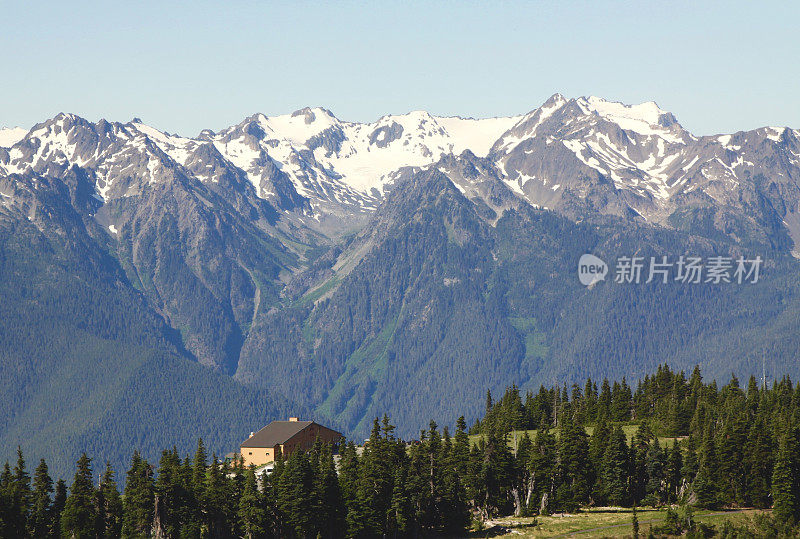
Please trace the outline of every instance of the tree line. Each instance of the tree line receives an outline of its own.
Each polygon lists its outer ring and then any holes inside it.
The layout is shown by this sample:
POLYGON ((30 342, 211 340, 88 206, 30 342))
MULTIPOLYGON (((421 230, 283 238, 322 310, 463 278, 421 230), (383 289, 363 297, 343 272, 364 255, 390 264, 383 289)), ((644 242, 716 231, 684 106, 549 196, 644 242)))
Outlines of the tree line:
POLYGON ((374 421, 370 437, 361 448, 351 442, 334 445, 318 443, 310 450, 277 457, 272 473, 258 473, 237 457, 228 463, 208 454, 201 439, 194 454, 182 458, 175 448, 163 451, 156 466, 135 451, 121 493, 109 464, 96 482, 91 458, 82 455, 70 488, 61 480, 54 483, 42 459, 30 477, 21 450, 13 467, 7 462, 0 477, 0 537, 353 537, 459 535, 472 526, 498 515, 537 515, 596 506, 660 506, 680 504, 706 508, 743 507, 773 508, 771 528, 791 536, 800 520, 800 387, 785 378, 765 389, 752 378, 743 390, 735 378, 723 387, 704 382, 697 368, 689 378, 663 367, 632 390, 623 382, 611 385, 604 381, 598 392, 591 380, 582 388, 543 388, 522 398, 517 387, 510 387, 497 402, 487 393, 486 415, 468 431, 463 416, 457 420, 453 433, 432 421, 412 443, 399 439, 388 417, 374 421), (534 425, 533 432, 518 432, 534 425))

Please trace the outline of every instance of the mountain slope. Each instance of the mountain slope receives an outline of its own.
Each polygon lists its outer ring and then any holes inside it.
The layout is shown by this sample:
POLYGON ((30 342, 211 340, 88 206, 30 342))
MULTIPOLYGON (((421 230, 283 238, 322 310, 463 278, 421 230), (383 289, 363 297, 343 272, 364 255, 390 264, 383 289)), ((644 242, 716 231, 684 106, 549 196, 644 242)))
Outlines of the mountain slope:
POLYGON ((289 413, 285 398, 241 387, 222 374, 218 374, 184 357, 178 336, 131 285, 114 257, 113 241, 86 211, 99 205, 85 172, 72 168, 61 180, 31 174, 0 179, 0 192, 5 193, 0 209, 0 314, 0 378, 4 379, 0 392, 4 413, 0 415, 0 453, 9 457, 20 444, 27 455, 47 458, 53 474, 68 477, 80 452, 93 449, 101 460, 109 459, 118 471, 125 468, 134 447, 153 458, 164 445, 176 444, 187 453, 200 435, 218 453, 233 446, 245 433, 268 418, 289 413))
POLYGON ((746 375, 761 367, 752 360, 768 350, 777 370, 794 373, 798 344, 792 326, 798 312, 798 263, 791 255, 800 236, 800 148, 797 130, 769 128, 712 137, 695 137, 654 103, 629 106, 594 98, 567 99, 559 94, 524 116, 481 120, 437 117, 423 112, 384 117, 373 123, 344 122, 320 107, 272 117, 256 114, 233 127, 188 138, 162 132, 140 122, 92 122, 66 113, 41 123, 0 151, 0 215, 4 228, 1 279, 10 296, 2 346, 8 375, 21 382, 2 397, 13 405, 3 418, 6 450, 34 424, 45 436, 119 450, 115 432, 134 438, 152 414, 184 418, 183 433, 202 427, 206 412, 219 439, 232 440, 245 419, 295 408, 360 437, 373 415, 389 411, 411 437, 431 416, 476 415, 486 387, 498 390, 514 382, 527 389, 543 382, 569 383, 587 376, 631 377, 664 361, 685 369, 700 361, 710 376, 746 375), (619 285, 608 280, 586 290, 576 279, 577 260, 591 252, 611 263, 619 256, 761 256, 766 262, 763 281, 753 286, 619 285), (47 427, 48 412, 70 402, 71 413, 59 409, 58 432, 47 427), (90 386, 70 396, 67 389, 83 381, 90 386), (124 407, 139 411, 124 422, 124 407))

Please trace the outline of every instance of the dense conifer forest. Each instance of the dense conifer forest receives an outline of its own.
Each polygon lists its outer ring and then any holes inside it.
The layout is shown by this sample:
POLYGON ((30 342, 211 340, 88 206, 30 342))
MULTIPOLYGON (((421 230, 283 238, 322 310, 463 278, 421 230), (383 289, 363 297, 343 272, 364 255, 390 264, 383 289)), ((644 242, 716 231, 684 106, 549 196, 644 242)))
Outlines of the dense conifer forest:
POLYGON ((462 536, 491 518, 504 515, 524 516, 579 511, 593 506, 730 508, 772 508, 772 512, 741 528, 686 527, 676 516, 656 530, 663 535, 725 536, 730 537, 797 536, 800 517, 800 387, 786 377, 765 387, 752 377, 743 388, 735 377, 722 387, 703 381, 699 368, 688 377, 665 366, 633 387, 626 382, 588 381, 582 386, 547 388, 523 396, 512 386, 497 401, 487 392, 485 416, 469 429, 461 416, 452 431, 433 422, 413 442, 399 439, 389 418, 375 419, 369 439, 359 448, 352 441, 335 446, 317 443, 309 453, 298 451, 277 460, 271 475, 244 467, 240 460, 221 461, 199 441, 194 455, 182 457, 175 448, 163 451, 159 462, 149 463, 136 451, 123 478, 108 465, 80 457, 71 485, 61 480, 54 483, 43 459, 30 471, 22 453, 0 473, 0 537, 339 537, 462 536))

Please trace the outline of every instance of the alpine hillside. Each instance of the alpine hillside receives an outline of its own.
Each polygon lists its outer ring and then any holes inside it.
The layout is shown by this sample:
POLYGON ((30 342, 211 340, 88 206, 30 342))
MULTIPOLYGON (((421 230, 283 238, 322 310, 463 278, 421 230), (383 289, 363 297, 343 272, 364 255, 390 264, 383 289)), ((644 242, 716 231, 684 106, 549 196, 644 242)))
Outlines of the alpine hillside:
POLYGON ((3 292, 0 371, 7 382, 0 391, 0 450, 9 458, 20 443, 27 454, 44 445, 63 448, 45 456, 58 467, 89 445, 96 457, 118 463, 135 448, 152 452, 186 432, 188 445, 201 435, 220 453, 269 419, 295 414, 318 418, 356 438, 367 434, 373 416, 387 412, 415 436, 429 418, 464 412, 477 419, 487 387, 498 392, 512 384, 527 388, 607 377, 632 381, 663 363, 688 371, 697 363, 711 379, 761 372, 764 357, 770 372, 798 375, 800 293, 800 131, 783 126, 696 137, 653 102, 630 106, 594 97, 567 98, 557 93, 536 109, 515 117, 480 119, 436 116, 423 111, 384 116, 371 123, 346 122, 324 108, 306 108, 280 117, 255 114, 228 128, 187 137, 160 131, 137 118, 125 123, 60 114, 29 129, 0 129, 0 288, 3 292), (577 280, 577 261, 586 252, 611 263, 620 256, 762 257, 762 277, 756 284, 613 283, 613 275, 586 289, 577 280))

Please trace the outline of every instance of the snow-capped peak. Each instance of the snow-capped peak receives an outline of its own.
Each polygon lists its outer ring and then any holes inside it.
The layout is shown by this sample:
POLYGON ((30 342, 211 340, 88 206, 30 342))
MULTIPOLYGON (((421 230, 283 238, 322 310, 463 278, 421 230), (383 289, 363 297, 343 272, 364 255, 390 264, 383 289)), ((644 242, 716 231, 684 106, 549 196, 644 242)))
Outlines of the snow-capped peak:
POLYGON ((274 138, 283 139, 294 145, 303 144, 313 137, 330 128, 340 124, 339 120, 329 111, 321 107, 311 108, 307 107, 288 114, 273 116, 257 115, 257 121, 261 127, 274 138))
POLYGON ((24 138, 28 131, 20 127, 13 127, 11 128, 0 128, 0 147, 9 148, 24 138))
POLYGON ((622 103, 610 101, 595 96, 591 96, 587 98, 579 98, 577 102, 581 108, 588 112, 595 112, 599 115, 616 123, 620 120, 630 120, 643 122, 649 125, 661 125, 660 122, 661 117, 668 113, 659 108, 657 104, 653 101, 646 102, 636 105, 626 105, 622 103))

